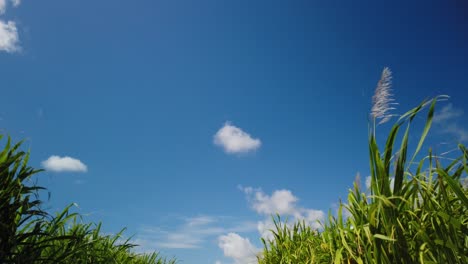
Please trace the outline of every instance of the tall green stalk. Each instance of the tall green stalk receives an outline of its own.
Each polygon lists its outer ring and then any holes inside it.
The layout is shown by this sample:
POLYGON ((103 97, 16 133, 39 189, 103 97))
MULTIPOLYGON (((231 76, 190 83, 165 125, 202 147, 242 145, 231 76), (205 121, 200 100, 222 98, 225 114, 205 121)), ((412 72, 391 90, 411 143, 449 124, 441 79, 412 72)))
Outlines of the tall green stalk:
POLYGON ((464 145, 459 145, 461 155, 447 166, 443 166, 438 157, 434 156, 431 151, 414 166, 414 162, 422 148, 431 126, 437 101, 447 97, 441 96, 424 102, 401 116, 391 129, 382 152, 377 144, 375 118, 369 132, 369 156, 371 177, 370 192, 362 191, 356 182, 349 192, 347 204, 340 204, 337 217, 331 214, 323 224, 323 229, 315 231, 299 223, 290 228, 285 225, 276 225, 276 230, 272 230, 276 238, 271 241, 263 241, 265 246, 263 253, 259 258, 259 263, 387 263, 468 263, 468 189, 461 184, 461 179, 468 174, 468 153, 464 145), (425 124, 417 145, 413 153, 409 153, 409 141, 410 129, 415 117, 428 108, 425 124), (401 142, 397 145, 398 134, 403 128, 404 132, 401 138, 401 142), (343 209, 350 213, 347 218, 343 218, 343 209), (290 261, 297 256, 301 256, 300 261, 290 261))
POLYGON ((129 240, 122 241, 122 231, 115 235, 103 235, 101 231, 101 224, 84 223, 79 215, 71 212, 71 205, 67 207, 61 212, 53 216, 42 210, 38 192, 44 188, 30 184, 31 177, 41 171, 28 166, 29 153, 20 150, 21 142, 12 146, 9 137, 4 148, 0 153, 0 263, 39 263, 43 264, 50 263, 90 264, 95 263, 174 264, 176 260, 166 260, 157 253, 145 254, 136 254, 131 250, 137 245, 131 244, 129 240))

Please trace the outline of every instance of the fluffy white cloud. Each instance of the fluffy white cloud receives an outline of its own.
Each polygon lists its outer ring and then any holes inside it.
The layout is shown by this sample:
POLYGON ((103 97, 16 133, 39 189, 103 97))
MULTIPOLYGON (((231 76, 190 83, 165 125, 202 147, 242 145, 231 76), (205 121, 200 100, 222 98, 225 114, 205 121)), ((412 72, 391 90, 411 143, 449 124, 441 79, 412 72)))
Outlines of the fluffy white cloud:
POLYGON ((18 33, 15 22, 10 21, 6 22, 0 20, 0 51, 5 51, 9 53, 11 53, 16 52, 20 50, 18 33))
POLYGON ((87 166, 79 160, 74 158, 73 158, 67 156, 63 157, 52 155, 54 156, 51 156, 46 160, 42 162, 42 166, 47 170, 49 171, 60 172, 86 172, 87 170, 87 166))
POLYGON ((313 228, 317 229, 321 228, 319 221, 323 221, 325 217, 325 213, 320 210, 306 208, 296 205, 299 199, 288 190, 276 190, 270 195, 265 194, 261 189, 255 189, 251 187, 245 187, 247 188, 240 187, 240 189, 244 191, 253 210, 259 214, 265 216, 265 221, 258 221, 257 228, 261 236, 266 239, 271 239, 272 235, 270 230, 275 228, 274 224, 271 219, 271 215, 279 214, 284 220, 285 216, 290 224, 291 224, 297 221, 301 221, 303 220, 313 228))
POLYGON ((278 214, 282 215, 287 214, 293 214, 296 209, 296 205, 295 205, 298 200, 289 190, 278 190, 273 192, 272 196, 269 196, 260 191, 256 191, 252 200, 252 206, 255 211, 260 214, 265 214, 269 215, 274 214, 278 214))
POLYGON ((261 251, 253 245, 248 238, 244 238, 240 236, 236 233, 230 233, 219 237, 218 241, 218 245, 223 251, 225 256, 233 259, 235 264, 244 264, 257 263, 256 255, 261 251))
POLYGON ((223 147, 226 153, 244 153, 256 150, 261 146, 261 142, 259 139, 255 139, 241 129, 233 125, 228 122, 227 121, 222 128, 218 130, 214 137, 214 143, 219 146, 223 147))
POLYGON ((12 3, 14 7, 16 7, 20 5, 21 1, 22 0, 11 0, 12 3))

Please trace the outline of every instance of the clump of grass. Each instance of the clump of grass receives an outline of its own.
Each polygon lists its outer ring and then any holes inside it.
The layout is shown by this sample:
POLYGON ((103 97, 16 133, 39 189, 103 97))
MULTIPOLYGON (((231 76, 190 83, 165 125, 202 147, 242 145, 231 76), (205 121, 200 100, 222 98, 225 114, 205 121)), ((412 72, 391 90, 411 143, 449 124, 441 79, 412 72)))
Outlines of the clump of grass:
POLYGON ((275 227, 272 231, 273 235, 273 239, 268 241, 262 238, 262 241, 264 245, 264 251, 259 258, 259 263, 330 263, 331 258, 328 253, 326 244, 324 244, 317 230, 314 230, 303 221, 299 221, 290 226, 282 222, 281 218, 278 214, 273 220, 275 227))
POLYGON ((28 166, 29 153, 20 150, 21 142, 12 146, 9 137, 4 148, 0 153, 0 263, 68 263, 72 264, 99 263, 170 264, 175 264, 175 260, 166 260, 157 253, 145 254, 136 254, 131 250, 137 245, 131 244, 129 240, 122 241, 122 234, 124 230, 115 235, 104 235, 101 231, 101 224, 84 223, 79 215, 70 211, 72 205, 67 207, 61 212, 53 216, 41 209, 42 202, 39 197, 38 191, 45 189, 34 185, 28 185, 28 179, 41 171, 28 166))
POLYGON ((375 132, 377 119, 388 120, 389 98, 389 70, 385 69, 374 97, 373 118, 373 125, 369 132, 369 149, 371 176, 370 193, 363 192, 357 182, 349 193, 347 204, 341 204, 336 217, 331 214, 323 224, 323 230, 315 231, 299 222, 292 229, 284 225, 276 225, 276 230, 272 230, 276 238, 271 241, 263 241, 265 246, 263 253, 259 258, 259 263, 468 263, 468 191, 459 181, 468 173, 468 152, 464 145, 459 145, 460 156, 444 167, 440 161, 431 151, 414 166, 414 161, 423 145, 432 123, 436 102, 446 97, 441 96, 422 103, 400 117, 392 127, 382 151, 378 147, 375 132), (428 109, 425 125, 414 152, 409 156, 408 144, 411 125, 415 117, 420 114, 424 109, 428 109), (396 143, 398 134, 404 128, 404 134, 398 147, 396 143), (345 208, 349 213, 349 217, 344 218, 342 214, 345 208))

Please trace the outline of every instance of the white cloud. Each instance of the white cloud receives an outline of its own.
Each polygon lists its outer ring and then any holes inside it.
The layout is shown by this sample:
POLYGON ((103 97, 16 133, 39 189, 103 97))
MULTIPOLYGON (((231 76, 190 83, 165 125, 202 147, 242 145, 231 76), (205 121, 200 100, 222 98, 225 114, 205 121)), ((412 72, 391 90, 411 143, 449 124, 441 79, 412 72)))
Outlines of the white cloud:
POLYGON ((219 237, 218 241, 218 245, 223 251, 225 256, 233 259, 235 264, 244 264, 257 263, 256 255, 261 251, 253 245, 248 238, 244 238, 236 233, 230 233, 219 237))
POLYGON ((14 7, 16 7, 20 5, 21 1, 22 0, 11 0, 12 3, 14 7))
POLYGON ((223 147, 226 153, 245 153, 256 150, 261 146, 261 142, 259 139, 255 139, 241 129, 233 125, 228 122, 227 121, 222 128, 218 130, 214 137, 214 143, 219 146, 223 147))
POLYGON ((74 158, 68 157, 67 156, 63 157, 52 155, 54 156, 51 156, 46 160, 42 162, 42 166, 47 170, 49 171, 60 172, 86 172, 87 170, 87 166, 79 160, 74 158))
POLYGON ((297 221, 301 221, 303 220, 314 229, 318 229, 321 228, 319 221, 323 221, 325 217, 325 213, 320 210, 306 208, 296 205, 299 199, 288 190, 276 190, 270 195, 265 194, 261 189, 255 189, 251 187, 245 187, 247 188, 240 187, 246 195, 252 209, 257 212, 257 213, 266 217, 264 221, 258 221, 257 228, 262 237, 268 239, 272 238, 270 229, 274 229, 274 224, 271 219, 271 215, 279 214, 284 220, 285 216, 290 224, 291 224, 297 221))
POLYGON ((250 232, 256 229, 255 223, 251 222, 243 222, 226 227, 226 220, 228 219, 210 216, 199 216, 195 217, 184 218, 181 224, 175 226, 175 228, 170 230, 149 227, 141 228, 139 233, 136 237, 135 243, 141 245, 137 250, 149 252, 162 248, 181 249, 192 249, 201 248, 207 241, 216 239, 218 237, 223 234, 231 232, 250 232))
POLYGON ((277 213, 281 215, 286 214, 292 214, 295 209, 295 204, 298 199, 288 190, 278 190, 273 192, 272 196, 269 196, 260 191, 255 192, 255 196, 252 202, 252 206, 255 211, 260 214, 265 214, 269 215, 273 214, 277 214, 277 213))
POLYGON ((1 20, 0 21, 0 51, 5 51, 9 53, 20 51, 18 33, 15 22, 11 21, 5 22, 1 20))

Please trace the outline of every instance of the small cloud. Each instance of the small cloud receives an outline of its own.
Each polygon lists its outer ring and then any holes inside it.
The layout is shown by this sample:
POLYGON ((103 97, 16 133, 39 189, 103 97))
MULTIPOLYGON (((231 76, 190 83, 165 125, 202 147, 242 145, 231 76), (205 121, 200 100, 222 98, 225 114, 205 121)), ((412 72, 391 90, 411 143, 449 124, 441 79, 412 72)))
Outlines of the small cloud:
POLYGON ((52 155, 54 156, 51 156, 46 160, 42 162, 42 165, 46 170, 56 172, 86 172, 87 170, 87 166, 79 160, 74 158, 69 157, 67 156, 63 157, 52 155))
POLYGON ((4 52, 12 53, 20 51, 18 31, 15 22, 11 21, 6 22, 1 20, 0 21, 0 51, 6 51, 4 52))
POLYGON ((248 238, 244 238, 236 233, 228 233, 230 234, 220 236, 218 239, 218 245, 223 251, 225 256, 233 259, 235 264, 244 264, 257 263, 257 254, 261 251, 253 245, 248 238))
POLYGON ((214 144, 222 147, 226 153, 232 154, 239 153, 245 153, 257 150, 261 145, 260 139, 256 139, 251 137, 248 133, 244 132, 242 129, 230 124, 228 121, 222 128, 218 130, 214 137, 214 144))

